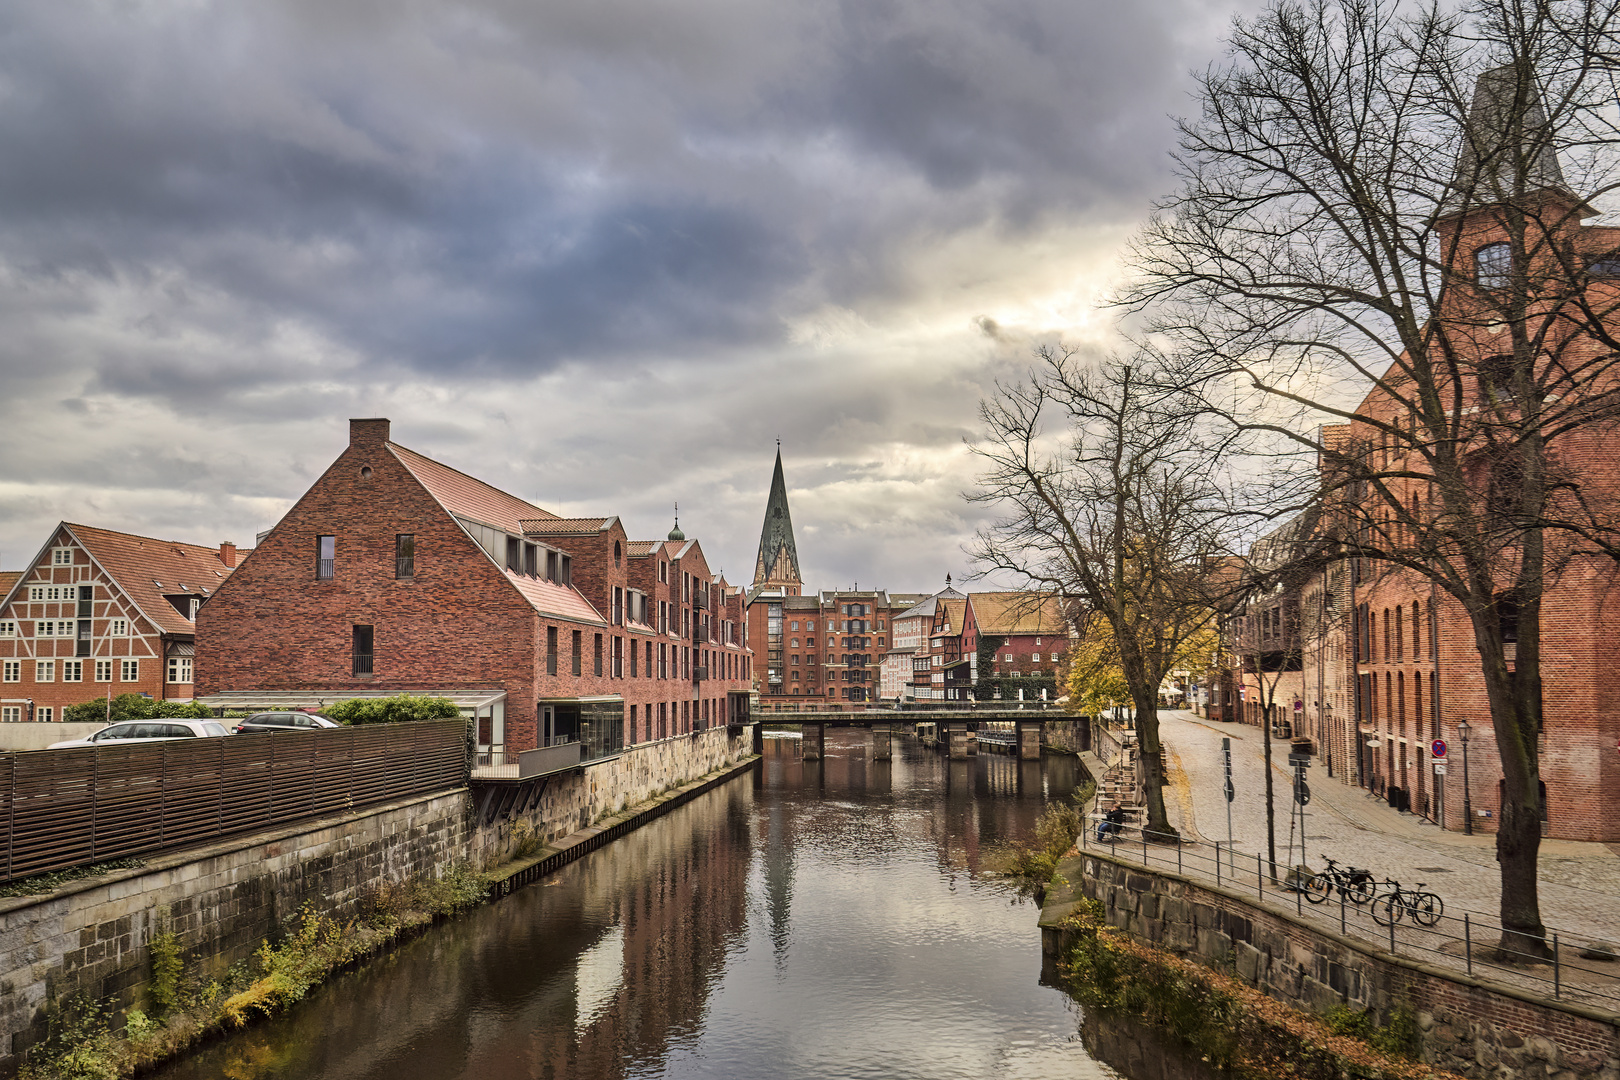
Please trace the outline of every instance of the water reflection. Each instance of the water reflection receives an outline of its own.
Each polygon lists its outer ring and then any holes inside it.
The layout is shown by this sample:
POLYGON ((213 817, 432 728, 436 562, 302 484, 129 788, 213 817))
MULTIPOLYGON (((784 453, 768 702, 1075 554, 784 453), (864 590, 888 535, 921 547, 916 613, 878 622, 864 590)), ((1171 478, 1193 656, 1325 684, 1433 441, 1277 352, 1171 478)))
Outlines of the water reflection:
POLYGON ((161 1074, 171 1080, 209 1077, 350 1080, 673 1077, 1102 1077, 1116 1074, 1092 1060, 1079 1041, 1077 1013, 1064 995, 1037 983, 1040 961, 1034 910, 977 875, 987 849, 1003 839, 1030 832, 1045 800, 1068 794, 1076 776, 1067 758, 1025 763, 999 754, 953 763, 898 737, 893 760, 873 760, 864 731, 829 732, 825 760, 803 761, 795 744, 772 740, 754 777, 728 784, 500 903, 433 930, 394 955, 317 993, 292 1014, 218 1044, 161 1074))

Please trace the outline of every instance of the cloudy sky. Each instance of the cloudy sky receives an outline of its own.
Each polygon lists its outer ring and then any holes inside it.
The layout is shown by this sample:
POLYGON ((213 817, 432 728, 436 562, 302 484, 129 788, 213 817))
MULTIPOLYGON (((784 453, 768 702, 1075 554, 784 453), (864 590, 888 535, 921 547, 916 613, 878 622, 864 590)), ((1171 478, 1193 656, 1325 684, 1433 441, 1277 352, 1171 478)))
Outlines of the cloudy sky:
POLYGON ((366 0, 85 0, 8 0, 0 23, 0 569, 20 569, 59 519, 201 543, 252 544, 342 450, 349 416, 390 416, 395 440, 565 515, 619 513, 633 536, 662 536, 678 500, 682 524, 735 583, 750 580, 777 437, 781 440, 803 570, 810 586, 930 590, 971 569, 960 549, 981 511, 960 500, 976 471, 962 444, 995 377, 1019 371, 1037 341, 1104 342, 1111 322, 1095 303, 1118 274, 1117 252, 1169 181, 1170 116, 1191 111, 1188 72, 1218 58, 1232 5, 1191 0, 366 0))

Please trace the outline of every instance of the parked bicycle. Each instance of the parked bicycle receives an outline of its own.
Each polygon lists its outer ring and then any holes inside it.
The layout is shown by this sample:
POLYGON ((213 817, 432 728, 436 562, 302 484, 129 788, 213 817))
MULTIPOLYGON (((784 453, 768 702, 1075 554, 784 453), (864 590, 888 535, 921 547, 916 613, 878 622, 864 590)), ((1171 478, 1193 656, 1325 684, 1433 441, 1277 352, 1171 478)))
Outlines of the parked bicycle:
POLYGON ((1415 924, 1427 927, 1435 925, 1443 914, 1443 902, 1437 894, 1422 890, 1425 883, 1419 882, 1416 890, 1404 890, 1396 880, 1383 883, 1390 887, 1390 891, 1376 898, 1371 909, 1374 921, 1384 927, 1400 921, 1403 915, 1409 915, 1415 924))
POLYGON ((1358 906, 1373 899, 1376 892, 1376 882, 1370 871, 1347 865, 1340 868, 1333 859, 1326 859, 1327 868, 1314 875, 1305 885, 1305 899, 1312 904, 1319 904, 1327 900, 1336 891, 1342 896, 1358 906))

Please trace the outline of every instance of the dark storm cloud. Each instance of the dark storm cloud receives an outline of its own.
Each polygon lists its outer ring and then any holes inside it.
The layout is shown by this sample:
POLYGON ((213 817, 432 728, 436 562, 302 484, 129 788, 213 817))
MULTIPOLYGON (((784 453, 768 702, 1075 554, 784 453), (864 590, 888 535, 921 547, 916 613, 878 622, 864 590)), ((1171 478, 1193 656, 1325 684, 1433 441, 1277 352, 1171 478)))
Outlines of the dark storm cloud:
MULTIPOLYGON (((1029 223, 1063 206, 1135 197, 1163 147, 1120 134, 1159 124, 1176 60, 1162 17, 1135 5, 862 3, 785 5, 748 20, 729 5, 689 6, 675 34, 670 11, 649 19, 645 5, 399 5, 106 6, 92 19, 56 3, 13 4, 0 33, 0 232, 8 261, 23 275, 138 279, 155 266, 227 295, 250 336, 255 310, 306 321, 324 335, 382 363, 489 372, 687 346, 755 344, 779 334, 786 308, 893 287, 884 244, 915 232, 999 219, 1029 223), (817 149, 834 160, 820 174, 803 167, 817 149), (874 187, 907 185, 908 199, 883 198, 874 187)), ((116 374, 107 363, 101 376, 110 391, 168 382, 167 372, 116 374)), ((152 319, 185 318, 167 298, 156 297, 152 319)))

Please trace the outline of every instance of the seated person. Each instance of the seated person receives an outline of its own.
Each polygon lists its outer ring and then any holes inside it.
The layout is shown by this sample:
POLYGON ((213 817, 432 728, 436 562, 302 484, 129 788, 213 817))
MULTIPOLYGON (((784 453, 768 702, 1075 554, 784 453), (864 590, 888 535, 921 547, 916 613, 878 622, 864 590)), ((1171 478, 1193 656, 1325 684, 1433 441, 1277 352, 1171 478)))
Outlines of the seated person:
POLYGON ((1116 801, 1104 816, 1103 820, 1098 823, 1097 838, 1099 842, 1104 841, 1110 836, 1120 833, 1127 820, 1125 809, 1116 801))

